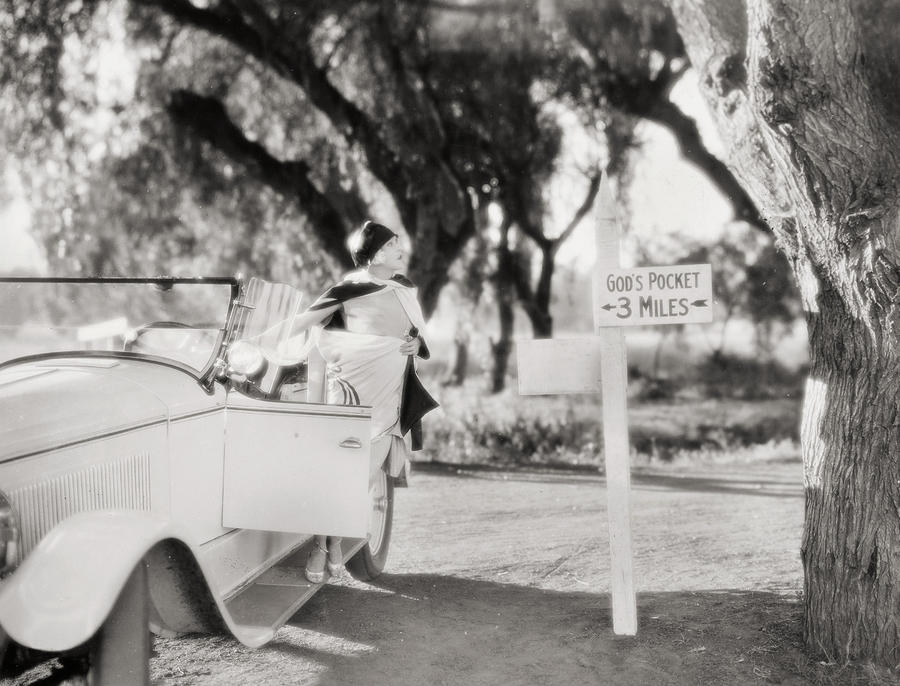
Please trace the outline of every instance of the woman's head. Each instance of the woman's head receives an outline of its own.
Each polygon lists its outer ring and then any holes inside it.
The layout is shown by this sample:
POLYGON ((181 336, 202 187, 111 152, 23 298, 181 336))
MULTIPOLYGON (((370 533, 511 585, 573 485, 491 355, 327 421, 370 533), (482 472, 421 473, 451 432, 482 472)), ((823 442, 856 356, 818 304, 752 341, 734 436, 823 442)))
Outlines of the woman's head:
POLYGON ((395 236, 388 241, 373 257, 370 263, 369 267, 380 267, 385 271, 389 270, 392 274, 404 271, 406 268, 406 252, 402 243, 399 237, 395 236))
POLYGON ((383 266, 400 272, 405 266, 404 262, 405 254, 396 233, 379 223, 367 221, 360 229, 351 236, 348 245, 355 265, 364 267, 373 266, 383 266))

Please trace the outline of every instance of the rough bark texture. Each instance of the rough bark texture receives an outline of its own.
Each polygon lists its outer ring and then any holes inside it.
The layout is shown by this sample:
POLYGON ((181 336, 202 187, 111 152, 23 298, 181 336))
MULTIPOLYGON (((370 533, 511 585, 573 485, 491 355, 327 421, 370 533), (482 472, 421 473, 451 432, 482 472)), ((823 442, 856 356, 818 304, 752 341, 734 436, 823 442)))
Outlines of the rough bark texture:
POLYGON ((802 553, 805 579, 806 637, 809 649, 832 659, 870 659, 890 666, 900 663, 900 376, 895 325, 898 314, 898 152, 900 139, 880 94, 873 93, 865 52, 883 48, 861 33, 861 26, 878 26, 878 21, 857 22, 858 13, 883 10, 878 2, 858 1, 852 10, 841 0, 748 0, 673 0, 672 6, 722 134, 731 147, 730 163, 762 208, 794 270, 808 316, 811 364, 801 430, 807 501, 802 553))

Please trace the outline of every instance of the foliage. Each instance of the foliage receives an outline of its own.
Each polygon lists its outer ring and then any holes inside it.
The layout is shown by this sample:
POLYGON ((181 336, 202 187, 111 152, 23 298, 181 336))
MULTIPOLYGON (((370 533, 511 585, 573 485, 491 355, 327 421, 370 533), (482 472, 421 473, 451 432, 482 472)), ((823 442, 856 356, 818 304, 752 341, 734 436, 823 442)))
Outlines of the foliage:
POLYGON ((588 125, 604 124, 609 145, 610 168, 627 179, 629 174, 628 155, 638 144, 634 136, 634 125, 639 120, 650 121, 663 127, 672 134, 685 160, 694 165, 731 203, 736 218, 765 231, 769 230, 754 202, 728 167, 707 148, 693 119, 685 114, 669 97, 673 88, 691 64, 669 3, 658 0, 567 0, 559 3, 565 39, 562 49, 572 59, 561 60, 559 77, 556 81, 556 93, 580 112, 588 125))
MULTIPOLYGON (((576 468, 602 468, 602 444, 601 408, 597 396, 523 397, 510 390, 494 396, 482 396, 472 382, 460 388, 444 389, 441 397, 442 409, 426 418, 426 448, 418 459, 458 464, 475 464, 504 467, 549 466, 576 468)), ((779 393, 766 401, 723 398, 715 400, 699 399, 685 395, 661 402, 641 401, 639 387, 634 387, 630 410, 630 433, 633 450, 645 460, 670 460, 684 453, 718 451, 728 452, 747 446, 797 440, 799 396, 786 397, 779 393)))
POLYGON ((774 360, 764 360, 724 353, 714 353, 698 365, 696 372, 705 397, 716 398, 735 398, 754 400, 777 397, 801 398, 808 369, 804 367, 792 371, 774 360))
POLYGON ((777 329, 788 326, 801 315, 800 308, 799 295, 790 275, 790 267, 784 255, 775 248, 774 244, 765 244, 754 261, 745 267, 746 291, 744 309, 755 326, 757 350, 764 356, 771 357, 777 329))
MULTIPOLYGON (((507 279, 540 335, 549 335, 554 228, 545 231, 544 188, 558 157, 561 137, 553 105, 567 96, 589 115, 589 131, 606 130, 611 169, 623 172, 635 116, 649 116, 646 103, 662 99, 687 62, 670 15, 661 4, 617 0, 553 3, 561 24, 545 20, 545 7, 376 2, 208 2, 148 0, 48 1, 6 5, 0 14, 4 42, 3 79, 4 133, 16 146, 35 205, 44 208, 36 220, 57 272, 126 273, 182 269, 203 246, 199 267, 270 273, 269 259, 290 250, 307 267, 317 250, 330 255, 320 266, 325 274, 349 265, 343 239, 347 231, 371 214, 403 225, 413 241, 412 277, 420 283, 427 312, 431 310, 456 258, 476 230, 475 208, 494 199, 540 250, 518 243, 514 279, 507 279), (231 251, 192 235, 205 220, 223 228, 236 247, 231 251), (137 75, 132 85, 127 74, 112 98, 107 97, 112 60, 137 75), (532 256, 543 263, 537 285, 528 284, 532 256), (278 251, 264 250, 274 237, 278 251)), ((303 271, 295 264, 282 278, 301 279, 303 271)))
MULTIPOLYGON (((765 362, 769 362, 779 338, 788 333, 791 327, 801 315, 799 295, 791 279, 789 266, 784 257, 774 246, 769 238, 743 225, 735 224, 715 240, 703 245, 693 242, 669 241, 668 245, 643 246, 639 260, 646 264, 695 264, 708 263, 712 265, 712 289, 715 306, 713 327, 719 331, 718 341, 712 344, 712 358, 721 357, 725 352, 729 324, 739 319, 749 320, 754 325, 756 354, 765 362)), ((677 335, 683 330, 683 326, 667 327, 663 335, 677 335)))
POLYGON ((560 418, 535 416, 520 413, 498 416, 486 411, 481 401, 476 403, 474 407, 444 415, 442 419, 428 424, 429 442, 441 449, 429 448, 427 452, 433 461, 513 467, 517 466, 559 464, 571 466, 595 464, 599 436, 595 422, 577 420, 571 410, 560 418))

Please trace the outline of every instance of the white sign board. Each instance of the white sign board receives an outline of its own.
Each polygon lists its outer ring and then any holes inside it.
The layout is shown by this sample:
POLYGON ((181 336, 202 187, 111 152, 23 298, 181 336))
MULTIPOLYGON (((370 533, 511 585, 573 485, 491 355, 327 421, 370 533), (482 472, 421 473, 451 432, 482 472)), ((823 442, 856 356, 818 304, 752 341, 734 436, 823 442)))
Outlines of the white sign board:
POLYGON ((684 265, 603 270, 596 275, 594 286, 595 312, 598 318, 596 326, 635 326, 669 324, 707 323, 713 320, 712 280, 711 265, 707 264, 684 265))
POLYGON ((572 393, 598 393, 601 389, 601 358, 604 348, 602 341, 595 337, 574 339, 544 339, 520 340, 516 344, 518 383, 519 395, 565 394, 572 393))

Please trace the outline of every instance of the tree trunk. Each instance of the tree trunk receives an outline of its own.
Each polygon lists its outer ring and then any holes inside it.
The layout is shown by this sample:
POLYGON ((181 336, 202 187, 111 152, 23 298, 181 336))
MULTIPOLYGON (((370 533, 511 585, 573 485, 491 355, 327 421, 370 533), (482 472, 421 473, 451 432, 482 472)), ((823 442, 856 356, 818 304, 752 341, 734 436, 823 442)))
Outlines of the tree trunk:
POLYGON ((452 350, 448 364, 447 372, 441 382, 441 386, 457 387, 463 385, 467 376, 469 353, 468 347, 469 343, 469 337, 461 324, 457 324, 457 331, 454 337, 452 350))
MULTIPOLYGON (((811 365, 802 415, 801 444, 805 472, 806 512, 802 550, 805 584, 807 648, 835 660, 862 659, 893 666, 900 662, 900 402, 900 355, 896 349, 897 293, 900 288, 900 176, 900 133, 886 105, 885 95, 871 85, 870 65, 885 46, 862 34, 861 26, 880 26, 877 16, 860 25, 846 3, 836 0, 748 0, 746 7, 740 0, 671 0, 679 26, 731 156, 729 162, 763 211, 792 267, 807 314, 811 365)), ((858 0, 852 12, 881 11, 881 2, 858 0)))
POLYGON ((900 386, 900 362, 890 340, 877 345, 868 332, 833 296, 820 299, 820 312, 810 316, 811 368, 807 383, 801 433, 806 499, 806 516, 802 547, 807 648, 832 660, 874 659, 890 666, 900 662, 900 472, 897 457, 900 453, 900 410, 897 393, 900 386))
POLYGON ((553 319, 550 311, 551 305, 552 284, 555 267, 556 248, 552 245, 541 247, 542 258, 541 267, 535 292, 534 300, 536 307, 534 316, 530 316, 535 338, 552 338, 553 332, 553 319))
POLYGON ((514 308, 516 293, 515 259, 509 248, 509 233, 511 221, 505 217, 500 228, 500 238, 497 251, 497 267, 493 280, 498 311, 499 331, 497 339, 491 340, 492 362, 490 381, 491 393, 498 393, 504 390, 509 357, 511 353, 514 324, 514 308))
POLYGON ((547 339, 553 337, 553 318, 550 310, 552 282, 555 255, 552 250, 542 249, 542 264, 537 286, 533 292, 528 281, 530 275, 527 269, 528 263, 521 264, 516 267, 516 287, 519 303, 528 318, 532 328, 534 339, 547 339))
POLYGON ((498 338, 491 341, 491 346, 493 362, 491 371, 490 386, 491 393, 500 393, 505 389, 505 385, 508 362, 512 349, 512 339, 514 318, 513 303, 513 297, 502 296, 497 298, 499 324, 500 328, 498 338))

